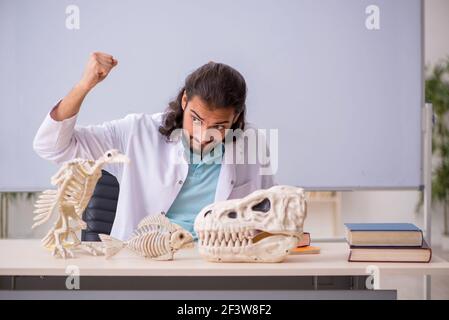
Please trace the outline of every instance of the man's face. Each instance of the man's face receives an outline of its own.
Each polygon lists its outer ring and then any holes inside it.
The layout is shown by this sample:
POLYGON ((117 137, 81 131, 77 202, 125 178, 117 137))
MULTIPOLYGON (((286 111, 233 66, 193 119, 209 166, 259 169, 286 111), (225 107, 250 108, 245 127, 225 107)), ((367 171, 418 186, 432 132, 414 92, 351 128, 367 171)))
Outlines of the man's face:
POLYGON ((204 153, 210 151, 213 147, 224 139, 226 129, 230 129, 232 125, 238 117, 233 107, 211 109, 199 96, 193 96, 188 102, 185 92, 182 99, 182 106, 184 111, 183 120, 183 128, 188 132, 190 140, 190 145, 193 150, 198 153, 202 152, 204 153))

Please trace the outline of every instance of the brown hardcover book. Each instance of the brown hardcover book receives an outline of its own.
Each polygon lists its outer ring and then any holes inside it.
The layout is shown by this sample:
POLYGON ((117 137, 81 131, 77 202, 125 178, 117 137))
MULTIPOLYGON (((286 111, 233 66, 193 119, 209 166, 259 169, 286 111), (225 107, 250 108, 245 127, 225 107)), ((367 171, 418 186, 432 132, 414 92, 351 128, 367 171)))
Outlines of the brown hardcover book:
POLYGON ((400 247, 394 246, 387 247, 383 246, 379 247, 369 246, 371 247, 350 246, 350 253, 348 259, 349 262, 404 262, 413 263, 411 262, 427 263, 431 261, 432 254, 432 250, 424 240, 422 247, 414 247, 404 246, 400 247))

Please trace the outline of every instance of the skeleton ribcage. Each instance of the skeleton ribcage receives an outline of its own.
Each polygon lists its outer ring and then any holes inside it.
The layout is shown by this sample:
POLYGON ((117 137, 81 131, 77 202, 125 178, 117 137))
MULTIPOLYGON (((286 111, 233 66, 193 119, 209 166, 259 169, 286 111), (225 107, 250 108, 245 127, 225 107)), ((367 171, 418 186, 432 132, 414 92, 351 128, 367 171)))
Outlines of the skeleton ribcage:
POLYGON ((170 233, 165 233, 156 232, 152 233, 149 233, 133 238, 127 242, 129 248, 148 257, 158 257, 166 254, 170 252, 170 243, 169 245, 170 237, 170 233))
POLYGON ((65 189, 64 194, 63 201, 63 205, 69 206, 73 206, 78 215, 81 215, 87 206, 87 205, 93 194, 96 185, 101 176, 101 172, 88 177, 83 171, 74 166, 72 168, 73 173, 70 177, 70 181, 65 189))

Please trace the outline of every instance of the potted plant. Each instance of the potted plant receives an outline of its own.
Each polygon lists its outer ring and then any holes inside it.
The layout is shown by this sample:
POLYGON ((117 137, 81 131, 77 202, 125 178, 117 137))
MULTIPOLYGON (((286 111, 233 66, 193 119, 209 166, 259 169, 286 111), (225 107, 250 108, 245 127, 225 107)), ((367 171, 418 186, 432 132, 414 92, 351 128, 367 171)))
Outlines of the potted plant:
MULTIPOLYGON (((433 128, 432 141, 432 154, 436 157, 438 161, 437 165, 432 168, 432 204, 439 203, 442 205, 444 217, 443 233, 441 242, 443 250, 449 250, 449 127, 448 123, 449 119, 449 56, 445 60, 436 65, 428 76, 425 82, 425 98, 427 103, 432 103, 434 112, 437 118, 437 120, 433 128)), ((421 198, 417 208, 418 211, 423 202, 422 193, 421 198)))
POLYGON ((0 239, 4 238, 8 238, 8 226, 9 206, 13 201, 24 200, 30 201, 34 199, 36 194, 33 192, 0 192, 0 239))

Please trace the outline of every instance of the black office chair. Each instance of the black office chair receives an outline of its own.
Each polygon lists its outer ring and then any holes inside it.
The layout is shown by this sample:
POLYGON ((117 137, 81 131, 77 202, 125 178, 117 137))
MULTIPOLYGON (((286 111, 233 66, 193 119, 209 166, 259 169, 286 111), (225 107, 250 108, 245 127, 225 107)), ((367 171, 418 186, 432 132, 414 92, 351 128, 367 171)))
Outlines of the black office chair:
POLYGON ((119 193, 119 184, 117 179, 107 171, 102 170, 102 176, 99 180, 95 188, 92 196, 81 218, 87 223, 87 229, 82 231, 81 238, 82 241, 100 241, 98 234, 102 233, 105 234, 110 234, 115 217, 119 193))

